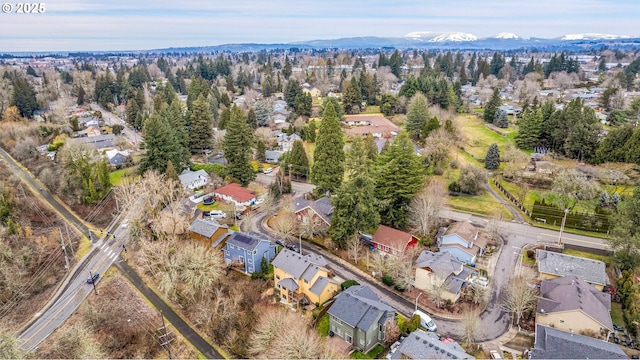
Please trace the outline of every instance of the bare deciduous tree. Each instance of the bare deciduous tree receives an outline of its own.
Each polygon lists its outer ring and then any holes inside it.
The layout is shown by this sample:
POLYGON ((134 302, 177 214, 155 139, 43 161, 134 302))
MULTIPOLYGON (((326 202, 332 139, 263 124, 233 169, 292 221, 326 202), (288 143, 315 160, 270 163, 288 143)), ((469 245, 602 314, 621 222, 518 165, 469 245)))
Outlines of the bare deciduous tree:
POLYGON ((444 202, 446 194, 443 184, 435 179, 433 179, 424 186, 420 193, 417 194, 412 201, 409 210, 409 222, 413 230, 417 232, 422 238, 423 242, 431 235, 434 229, 437 229, 441 222, 440 217, 440 213, 444 207, 444 202))
POLYGON ((25 358, 25 354, 20 345, 17 338, 11 333, 0 327, 0 357, 3 359, 20 359, 25 358))
POLYGON ((514 315, 515 324, 519 324, 524 312, 532 308, 536 301, 536 293, 533 287, 529 285, 530 279, 522 276, 518 276, 511 279, 511 280, 502 293, 501 309, 514 315))
POLYGON ((296 221, 294 213, 290 211, 283 209, 277 216, 275 221, 273 230, 278 237, 286 241, 292 240, 296 231, 296 221))
POLYGON ((449 288, 449 282, 445 279, 443 279, 438 276, 435 276, 430 279, 432 279, 432 283, 427 292, 438 308, 442 307, 444 298, 444 292, 449 288))
POLYGON ((347 241, 347 246, 348 258, 353 260, 356 265, 361 257, 364 247, 360 239, 358 234, 351 236, 347 241))
POLYGON ((477 333, 480 325, 478 315, 470 311, 466 311, 463 315, 461 323, 462 321, 463 338, 467 346, 469 346, 475 342, 477 337, 477 333))
POLYGON ((563 209, 567 209, 572 210, 578 200, 584 200, 591 199, 601 193, 601 190, 597 183, 588 179, 585 175, 581 174, 575 169, 565 169, 556 175, 554 179, 552 191, 558 198, 558 205, 563 209))
POLYGON ((400 288, 408 288, 411 284, 415 274, 415 268, 414 264, 418 254, 418 249, 414 248, 412 249, 407 249, 404 253, 399 253, 389 258, 389 269, 396 285, 400 288))

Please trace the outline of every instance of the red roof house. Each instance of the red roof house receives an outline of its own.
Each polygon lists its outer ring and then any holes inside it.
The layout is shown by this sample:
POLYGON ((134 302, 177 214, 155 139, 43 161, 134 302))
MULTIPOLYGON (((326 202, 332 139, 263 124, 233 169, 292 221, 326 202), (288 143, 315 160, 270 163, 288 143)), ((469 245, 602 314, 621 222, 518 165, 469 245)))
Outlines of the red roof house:
POLYGON ((239 184, 235 183, 232 183, 215 190, 214 195, 218 200, 231 201, 235 202, 238 205, 242 205, 249 206, 254 204, 256 200, 256 194, 252 191, 248 189, 243 187, 239 184))
POLYGON ((371 240, 372 244, 377 250, 393 255, 403 253, 407 250, 417 245, 418 239, 411 234, 389 227, 384 225, 380 225, 371 240))

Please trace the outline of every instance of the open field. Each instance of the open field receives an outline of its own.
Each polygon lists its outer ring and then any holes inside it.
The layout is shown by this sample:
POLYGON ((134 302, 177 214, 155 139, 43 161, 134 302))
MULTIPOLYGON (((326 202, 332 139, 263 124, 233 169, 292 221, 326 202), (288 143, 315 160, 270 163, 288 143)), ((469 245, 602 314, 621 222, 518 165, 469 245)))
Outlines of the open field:
POLYGON ((497 143, 500 148, 502 148, 512 141, 514 135, 515 136, 516 130, 511 128, 499 130, 509 135, 505 137, 489 129, 482 120, 473 115, 467 115, 462 115, 456 118, 460 132, 464 134, 463 146, 465 150, 477 159, 481 159, 485 157, 487 150, 492 143, 497 143))
POLYGON ((134 176, 137 174, 137 167, 128 167, 130 168, 126 168, 114 171, 110 173, 109 178, 110 183, 114 186, 119 186, 122 180, 122 179, 127 177, 134 176))

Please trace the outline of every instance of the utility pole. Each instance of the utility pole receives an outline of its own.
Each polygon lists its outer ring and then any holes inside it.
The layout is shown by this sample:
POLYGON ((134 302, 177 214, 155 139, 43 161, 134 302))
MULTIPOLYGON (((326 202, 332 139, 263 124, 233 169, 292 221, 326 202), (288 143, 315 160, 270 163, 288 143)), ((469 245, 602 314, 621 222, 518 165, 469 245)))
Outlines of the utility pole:
POLYGON ((91 282, 92 283, 95 294, 96 295, 98 295, 98 293, 95 283, 96 282, 93 278, 93 274, 89 270, 91 282))
POLYGON ((169 336, 172 332, 171 331, 167 332, 166 326, 162 312, 161 310, 160 313, 162 320, 162 326, 157 330, 164 332, 158 337, 161 341, 161 345, 166 349, 168 353, 169 359, 173 359, 170 351, 170 343, 175 339, 173 338, 169 338, 169 336))
POLYGON ((65 260, 66 266, 65 264, 65 269, 69 269, 70 266, 69 261, 66 250, 66 245, 65 247, 64 239, 60 230, 59 231, 59 232, 61 243, 62 250, 64 254, 65 260))
POLYGON ((566 221, 567 214, 569 213, 569 209, 565 208, 564 210, 564 214, 559 234, 558 241, 558 246, 561 246, 562 244, 562 236, 566 221))
POLYGON ((69 242, 69 246, 71 250, 72 254, 72 255, 75 259, 75 253, 73 249, 73 244, 72 246, 69 230, 68 225, 65 221, 65 226, 67 234, 67 241, 69 242))

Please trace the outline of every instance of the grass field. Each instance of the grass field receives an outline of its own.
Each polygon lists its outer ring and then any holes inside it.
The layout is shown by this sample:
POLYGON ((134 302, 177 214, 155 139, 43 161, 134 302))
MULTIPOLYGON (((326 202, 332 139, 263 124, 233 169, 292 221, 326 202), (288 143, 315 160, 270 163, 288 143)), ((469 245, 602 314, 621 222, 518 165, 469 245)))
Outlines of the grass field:
POLYGON ((623 318, 622 304, 614 302, 611 302, 611 319, 613 323, 614 324, 620 326, 625 326, 623 318))
POLYGON ((361 114, 380 114, 380 107, 376 105, 368 105, 366 108, 361 114))
POLYGON ((315 143, 306 142, 306 140, 303 144, 306 153, 309 160, 309 165, 310 167, 313 163, 313 158, 316 145, 315 143))
POLYGON ((114 186, 118 186, 124 177, 133 176, 137 175, 137 167, 128 167, 130 168, 126 168, 114 171, 110 173, 109 178, 110 183, 114 186))
POLYGON ((483 216, 493 216, 496 214, 501 214, 503 220, 508 221, 512 220, 513 218, 510 212, 499 202, 486 191, 480 195, 472 196, 449 196, 447 199, 447 205, 455 210, 466 212, 483 216))
POLYGON ((563 253, 567 255, 568 255, 596 260, 601 261, 607 263, 607 264, 611 262, 611 258, 610 256, 595 254, 587 252, 570 249, 564 249, 563 253))
POLYGON ((366 354, 364 354, 357 350, 352 353, 350 357, 353 359, 377 359, 380 354, 384 351, 385 347, 379 344, 366 354))
POLYGON ((477 159, 484 158, 489 147, 493 143, 497 143, 500 149, 508 144, 514 136, 516 131, 513 129, 499 129, 509 135, 507 137, 503 136, 489 129, 482 120, 473 115, 462 115, 457 118, 460 132, 464 134, 465 138, 464 145, 465 150, 477 159))

